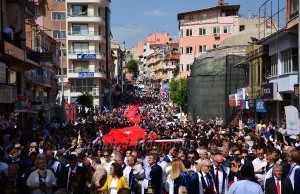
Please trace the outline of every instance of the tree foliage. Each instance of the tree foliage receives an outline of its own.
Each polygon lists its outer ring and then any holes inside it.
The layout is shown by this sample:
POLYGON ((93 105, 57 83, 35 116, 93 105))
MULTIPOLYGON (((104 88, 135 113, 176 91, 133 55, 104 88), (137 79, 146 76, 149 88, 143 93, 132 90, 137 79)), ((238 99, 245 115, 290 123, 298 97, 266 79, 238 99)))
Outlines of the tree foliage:
POLYGON ((173 102, 179 106, 181 106, 183 112, 186 113, 187 111, 187 79, 182 79, 178 80, 172 80, 172 82, 170 84, 170 98, 173 102))
POLYGON ((137 77, 138 73, 138 62, 136 60, 132 59, 126 64, 126 67, 125 67, 129 73, 131 73, 135 76, 133 77, 137 77))
POLYGON ((91 94, 87 93, 88 94, 83 94, 79 96, 78 97, 76 101, 84 107, 88 108, 92 108, 93 106, 93 96, 91 94))

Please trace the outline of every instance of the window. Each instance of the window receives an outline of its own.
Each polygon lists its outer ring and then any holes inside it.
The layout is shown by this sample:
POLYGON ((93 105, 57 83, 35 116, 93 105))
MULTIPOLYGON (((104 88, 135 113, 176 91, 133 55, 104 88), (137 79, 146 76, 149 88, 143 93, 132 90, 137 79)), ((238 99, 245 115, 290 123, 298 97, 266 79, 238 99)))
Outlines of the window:
POLYGON ((59 2, 64 2, 66 0, 52 0, 50 1, 59 2))
POLYGON ((187 71, 191 71, 191 64, 187 64, 187 71))
POLYGON ((199 52, 202 53, 206 52, 206 45, 199 45, 199 52))
POLYGON ((296 49, 288 49, 290 50, 283 51, 281 54, 282 65, 283 73, 284 74, 293 72, 298 71, 297 52, 299 51, 296 49))
POLYGON ((199 35, 206 35, 206 28, 199 28, 199 35))
POLYGON ((52 12, 52 20, 61 20, 61 18, 65 18, 65 12, 52 12))
POLYGON ((239 29, 240 32, 245 30, 245 25, 241 25, 240 24, 239 29))
POLYGON ((189 15, 189 17, 188 15, 189 21, 193 21, 193 15, 189 15))
POLYGON ((213 34, 220 34, 220 27, 218 25, 217 27, 213 27, 212 30, 213 34))
POLYGON ((183 37, 183 30, 181 28, 180 32, 180 36, 183 37))
POLYGON ((186 54, 192 54, 193 52, 193 48, 191 47, 186 47, 186 54))
POLYGON ((192 36, 192 29, 186 29, 186 36, 192 36))
POLYGON ((85 93, 92 92, 93 84, 93 79, 91 78, 88 78, 84 79, 71 79, 70 82, 71 92, 78 92, 85 93))
POLYGON ((88 46, 89 48, 89 44, 87 43, 73 43, 73 52, 74 54, 79 53, 88 53, 89 51, 88 46))
POLYGON ((219 46, 217 44, 213 44, 213 48, 217 48, 219 46))
POLYGON ((58 30, 54 30, 53 33, 53 38, 58 39, 60 38, 65 39, 66 37, 66 31, 61 31, 61 32, 58 30), (61 34, 62 36, 63 37, 60 36, 61 34))
POLYGON ((298 15, 299 11, 299 0, 291 0, 290 3, 290 19, 298 15))
POLYGON ((72 33, 72 35, 86 35, 90 34, 88 32, 88 25, 86 24, 73 24, 72 33))
POLYGON ((89 62, 87 61, 73 61, 73 66, 70 71, 73 72, 77 73, 78 72, 89 72, 89 62))
POLYGON ((223 32, 224 34, 229 33, 231 33, 231 26, 224 26, 223 28, 223 32))
POLYGON ((183 54, 183 47, 180 47, 179 53, 182 54, 183 54))
POLYGON ((72 15, 74 16, 78 15, 76 16, 81 15, 87 15, 87 10, 88 6, 86 5, 73 5, 72 8, 72 15))
POLYGON ((35 6, 35 16, 37 16, 41 15, 40 11, 40 7, 39 6, 35 6))
POLYGON ((277 69, 278 63, 278 56, 277 54, 272 56, 271 57, 270 62, 271 70, 270 74, 271 76, 275 76, 278 75, 278 67, 277 69))

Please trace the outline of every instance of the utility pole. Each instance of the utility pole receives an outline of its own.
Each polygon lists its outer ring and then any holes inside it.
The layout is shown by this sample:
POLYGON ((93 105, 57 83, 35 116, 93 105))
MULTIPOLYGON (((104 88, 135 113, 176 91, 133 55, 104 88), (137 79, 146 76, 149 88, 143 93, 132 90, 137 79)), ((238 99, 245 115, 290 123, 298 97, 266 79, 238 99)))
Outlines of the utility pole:
POLYGON ((122 44, 123 46, 123 52, 121 48, 122 53, 121 64, 121 89, 123 95, 124 89, 124 72, 123 74, 124 67, 124 63, 126 56, 125 42, 124 40, 122 44))

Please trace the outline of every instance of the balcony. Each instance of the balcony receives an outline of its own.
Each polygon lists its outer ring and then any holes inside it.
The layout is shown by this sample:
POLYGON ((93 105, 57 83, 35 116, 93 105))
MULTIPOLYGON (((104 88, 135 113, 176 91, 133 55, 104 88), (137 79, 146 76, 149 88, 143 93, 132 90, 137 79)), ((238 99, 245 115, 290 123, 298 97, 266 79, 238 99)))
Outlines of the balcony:
POLYGON ((60 66, 60 57, 58 55, 54 54, 51 52, 43 52, 41 53, 40 54, 40 61, 46 63, 48 62, 57 66, 60 66))
POLYGON ((95 41, 99 41, 104 43, 106 41, 105 36, 104 34, 98 32, 90 31, 89 32, 83 31, 69 31, 68 34, 68 40, 84 40, 95 41))
POLYGON ((68 78, 97 78, 106 79, 106 72, 101 70, 95 70, 82 68, 78 69, 77 68, 75 69, 69 69, 68 72, 68 78))
POLYGON ((32 54, 28 54, 22 49, 8 42, 1 40, 0 41, 0 60, 5 63, 11 69, 15 71, 20 72, 30 70, 39 67, 39 64, 35 61, 30 59, 34 59, 35 58, 32 54))
POLYGON ((75 14, 71 12, 72 13, 68 13, 68 17, 66 19, 67 22, 85 22, 83 23, 90 22, 95 22, 99 23, 103 25, 105 24, 105 18, 103 14, 89 14, 91 13, 84 14, 78 15, 80 14, 75 14))
POLYGON ((79 51, 69 50, 68 57, 68 59, 80 59, 80 60, 84 59, 89 60, 93 59, 106 60, 105 56, 105 52, 94 50, 79 51))
POLYGON ((25 80, 29 83, 32 83, 45 86, 50 87, 51 87, 52 81, 51 83, 51 78, 49 77, 44 77, 41 75, 33 71, 26 71, 25 73, 24 71, 24 76, 25 80))
POLYGON ((34 65, 35 67, 39 67, 40 65, 40 52, 37 52, 32 50, 28 48, 26 50, 26 59, 25 61, 26 63, 34 65))

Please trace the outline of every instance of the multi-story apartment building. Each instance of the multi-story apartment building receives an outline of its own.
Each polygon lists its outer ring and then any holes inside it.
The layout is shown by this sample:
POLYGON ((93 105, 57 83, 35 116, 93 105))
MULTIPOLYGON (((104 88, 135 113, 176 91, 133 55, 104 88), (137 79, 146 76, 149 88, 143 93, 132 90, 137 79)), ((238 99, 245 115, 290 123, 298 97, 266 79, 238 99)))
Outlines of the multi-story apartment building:
POLYGON ((182 78, 190 75, 191 66, 193 63, 195 58, 206 52, 206 51, 210 49, 217 48, 220 43, 227 38, 232 35, 240 31, 244 30, 245 26, 239 24, 239 17, 238 12, 241 5, 228 5, 223 3, 223 1, 219 1, 219 5, 214 7, 179 13, 178 12, 177 18, 179 25, 179 38, 180 60, 180 67, 182 78))
MULTIPOLYGON (((299 55, 298 44, 298 30, 299 0, 294 0, 280 1, 280 4, 273 0, 266 0, 259 9, 260 16, 259 33, 259 37, 256 44, 263 45, 260 47, 256 46, 256 49, 251 49, 248 55, 250 56, 252 51, 253 52, 261 50, 261 55, 265 50, 269 59, 257 61, 257 64, 262 66, 259 68, 253 68, 253 71, 248 76, 252 76, 251 80, 258 80, 256 85, 250 85, 249 88, 254 87, 254 91, 261 91, 261 93, 256 92, 254 96, 253 96, 257 103, 259 100, 265 108, 261 114, 261 110, 256 110, 256 114, 258 115, 258 119, 262 117, 275 122, 279 125, 284 117, 284 106, 289 105, 299 106, 298 96, 294 94, 294 86, 298 83, 298 74, 299 66, 298 59, 299 55), (277 6, 271 6, 272 4, 277 6)), ((254 67, 254 63, 250 64, 254 67)))
POLYGON ((83 2, 79 0, 66 0, 66 27, 67 31, 66 36, 67 60, 67 76, 69 85, 64 90, 65 99, 69 102, 75 102, 78 96, 84 93, 92 93, 94 100, 93 105, 95 106, 102 105, 105 89, 109 87, 109 82, 111 74, 111 60, 110 37, 110 0, 88 0, 83 2))
MULTIPOLYGON (((59 84, 64 84, 64 86, 68 86, 68 80, 66 74, 67 70, 66 55, 66 19, 66 11, 65 0, 46 0, 46 6, 36 6, 35 11, 35 21, 38 26, 39 30, 43 31, 58 42, 62 43, 59 46, 62 53, 62 56, 60 60, 62 60, 62 68, 58 68, 58 71, 56 72, 58 80, 59 80, 59 84), (63 74, 64 79, 61 79, 61 71, 63 74)), ((60 91, 57 99, 60 104, 62 95, 61 91, 60 91)), ((61 55, 60 53, 58 54, 61 55)))
MULTIPOLYGON (((5 27, 14 26, 19 35, 15 35, 13 41, 8 40, 2 36, 1 45, 1 55, 0 60, 1 68, 1 84, 2 86, 0 90, 1 94, 0 101, 0 114, 7 118, 10 113, 15 112, 19 113, 19 124, 24 124, 23 121, 35 120, 39 111, 46 117, 47 121, 50 121, 51 114, 54 110, 55 99, 57 94, 57 81, 55 77, 59 61, 57 57, 57 42, 46 34, 40 26, 36 24, 35 17, 39 10, 44 10, 46 3, 41 0, 27 0, 23 1, 1 1, 0 8, 2 13, 0 17, 1 25, 1 32, 5 27)), ((43 14, 44 12, 39 13, 43 14)))
POLYGON ((148 68, 147 56, 148 56, 154 52, 154 51, 151 47, 151 45, 156 45, 154 44, 161 45, 169 43, 176 43, 169 35, 168 33, 156 33, 147 37, 144 41, 138 42, 138 56, 140 57, 139 74, 140 79, 145 81, 146 82, 151 82, 152 78, 156 75, 152 74, 148 68))

